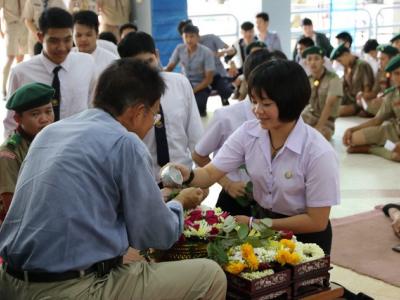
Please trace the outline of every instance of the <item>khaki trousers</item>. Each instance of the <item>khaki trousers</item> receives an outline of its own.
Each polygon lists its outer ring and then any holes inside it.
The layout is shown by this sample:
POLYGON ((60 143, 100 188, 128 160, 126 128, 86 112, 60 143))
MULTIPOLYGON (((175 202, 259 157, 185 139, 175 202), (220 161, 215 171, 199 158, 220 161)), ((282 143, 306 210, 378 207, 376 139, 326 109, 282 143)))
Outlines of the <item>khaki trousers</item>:
POLYGON ((108 275, 97 279, 94 273, 83 277, 60 282, 44 283, 30 283, 19 280, 11 276, 1 269, 0 274, 0 294, 2 299, 47 299, 105 299, 109 300, 118 299, 126 300, 133 299, 161 299, 172 300, 185 299, 189 300, 202 299, 225 299, 226 293, 226 277, 221 268, 213 261, 206 259, 196 259, 176 262, 154 263, 149 263, 142 261, 126 264, 112 270, 108 275))

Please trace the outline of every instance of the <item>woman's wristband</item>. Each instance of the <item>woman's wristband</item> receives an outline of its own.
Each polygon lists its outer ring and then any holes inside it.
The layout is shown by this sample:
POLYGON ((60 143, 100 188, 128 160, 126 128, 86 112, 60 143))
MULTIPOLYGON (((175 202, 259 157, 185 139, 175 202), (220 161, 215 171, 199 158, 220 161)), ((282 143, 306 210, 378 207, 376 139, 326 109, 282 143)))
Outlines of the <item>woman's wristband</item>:
POLYGON ((251 217, 249 219, 248 225, 249 229, 252 229, 253 219, 255 218, 251 217))
POLYGON ((191 183, 193 181, 194 177, 194 173, 193 168, 190 172, 189 178, 181 184, 186 185, 187 185, 191 183))

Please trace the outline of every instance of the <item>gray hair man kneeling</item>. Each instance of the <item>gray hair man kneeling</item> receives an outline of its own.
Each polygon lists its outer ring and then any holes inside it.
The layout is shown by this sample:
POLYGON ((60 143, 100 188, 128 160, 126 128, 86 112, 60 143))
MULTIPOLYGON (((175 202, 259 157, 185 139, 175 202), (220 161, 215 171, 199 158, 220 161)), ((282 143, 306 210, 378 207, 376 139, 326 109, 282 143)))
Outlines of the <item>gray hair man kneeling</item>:
POLYGON ((152 174, 150 155, 141 140, 152 126, 159 107, 159 100, 165 89, 164 82, 157 71, 141 62, 130 59, 121 59, 109 66, 100 77, 96 90, 93 108, 44 128, 31 145, 22 167, 11 207, 0 230, 0 255, 5 262, 0 270, 0 293, 4 299, 28 299, 51 298, 94 299, 225 299, 226 289, 226 279, 222 270, 215 262, 205 259, 150 264, 142 260, 123 265, 121 257, 130 246, 139 249, 153 248, 166 249, 179 239, 183 226, 183 209, 196 207, 202 200, 202 190, 184 190, 174 199, 166 204, 152 174))

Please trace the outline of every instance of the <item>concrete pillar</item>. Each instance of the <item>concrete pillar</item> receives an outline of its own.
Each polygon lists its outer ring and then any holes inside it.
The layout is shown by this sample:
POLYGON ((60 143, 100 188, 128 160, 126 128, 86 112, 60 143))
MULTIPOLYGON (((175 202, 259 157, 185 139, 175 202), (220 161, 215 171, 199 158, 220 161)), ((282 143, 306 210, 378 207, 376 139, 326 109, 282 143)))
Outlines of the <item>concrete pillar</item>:
POLYGON ((278 0, 280 1, 272 0, 261 0, 262 4, 262 11, 267 12, 270 18, 269 30, 276 31, 279 35, 281 41, 282 51, 286 54, 288 58, 292 57, 290 46, 290 42, 291 30, 290 26, 291 10, 291 0, 278 0))

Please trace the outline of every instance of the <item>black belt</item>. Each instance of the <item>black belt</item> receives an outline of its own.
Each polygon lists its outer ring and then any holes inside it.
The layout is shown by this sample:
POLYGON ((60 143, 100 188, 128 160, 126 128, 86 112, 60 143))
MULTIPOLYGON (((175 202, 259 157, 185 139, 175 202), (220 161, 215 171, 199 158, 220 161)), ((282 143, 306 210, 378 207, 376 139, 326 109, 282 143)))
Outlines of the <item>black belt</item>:
POLYGON ((8 265, 3 263, 3 269, 10 275, 15 278, 28 282, 55 282, 68 280, 82 277, 88 274, 96 272, 96 277, 102 277, 107 274, 115 267, 122 264, 122 255, 114 258, 107 260, 102 261, 94 264, 86 270, 76 271, 68 271, 60 273, 53 273, 25 271, 15 269, 8 265))

